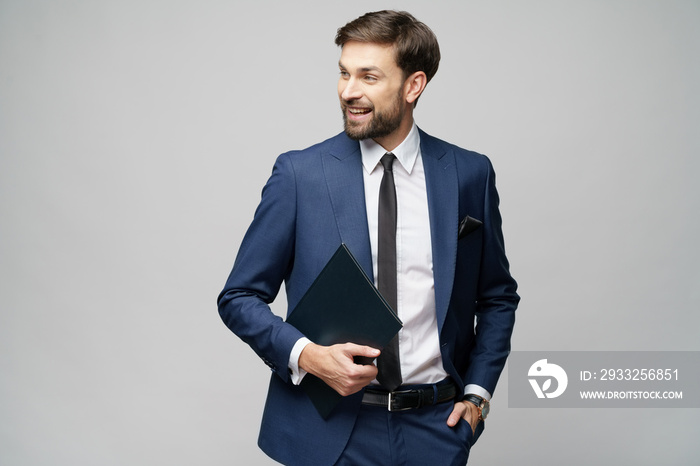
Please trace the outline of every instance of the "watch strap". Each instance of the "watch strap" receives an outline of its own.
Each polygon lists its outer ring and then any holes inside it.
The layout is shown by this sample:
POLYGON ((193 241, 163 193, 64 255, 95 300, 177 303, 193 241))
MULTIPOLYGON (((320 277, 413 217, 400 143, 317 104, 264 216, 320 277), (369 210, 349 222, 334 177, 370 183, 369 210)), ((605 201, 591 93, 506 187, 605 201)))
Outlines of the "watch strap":
POLYGON ((466 396, 465 394, 464 400, 469 402, 480 408, 484 399, 476 395, 471 394, 467 394, 466 396))

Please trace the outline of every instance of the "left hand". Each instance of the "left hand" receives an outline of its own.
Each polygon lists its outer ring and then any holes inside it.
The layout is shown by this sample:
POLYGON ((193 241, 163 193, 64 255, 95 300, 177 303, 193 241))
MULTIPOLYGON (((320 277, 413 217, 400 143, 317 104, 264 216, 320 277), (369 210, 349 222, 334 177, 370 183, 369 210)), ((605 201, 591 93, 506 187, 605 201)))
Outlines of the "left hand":
POLYGON ((453 410, 447 421, 447 425, 450 427, 456 426, 459 421, 462 420, 466 421, 470 426, 474 434, 479 421, 479 409, 473 404, 467 401, 461 401, 455 403, 453 410))

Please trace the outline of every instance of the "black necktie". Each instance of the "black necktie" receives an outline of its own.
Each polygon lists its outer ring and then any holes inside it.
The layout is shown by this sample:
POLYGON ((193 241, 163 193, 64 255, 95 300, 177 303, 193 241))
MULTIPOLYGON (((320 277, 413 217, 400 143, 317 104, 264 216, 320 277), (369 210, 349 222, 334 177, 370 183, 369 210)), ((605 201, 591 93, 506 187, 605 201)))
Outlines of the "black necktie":
MULTIPOLYGON (((393 310, 397 313, 397 274, 396 251, 397 201, 392 166, 396 156, 390 153, 386 153, 381 160, 384 171, 379 193, 378 220, 378 272, 377 281, 379 291, 393 310)), ((391 391, 401 385, 402 380, 400 365, 397 334, 383 350, 377 361, 378 369, 377 379, 384 388, 391 391)))

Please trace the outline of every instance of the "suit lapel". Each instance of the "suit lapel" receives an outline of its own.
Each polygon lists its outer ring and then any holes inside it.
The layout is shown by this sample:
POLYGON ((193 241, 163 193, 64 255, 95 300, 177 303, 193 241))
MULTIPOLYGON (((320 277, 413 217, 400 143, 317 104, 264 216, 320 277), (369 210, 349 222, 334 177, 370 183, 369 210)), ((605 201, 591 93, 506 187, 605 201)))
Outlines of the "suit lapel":
POLYGON ((359 143, 350 139, 343 133, 335 138, 328 154, 322 154, 323 168, 331 201, 333 211, 341 239, 347 246, 370 279, 374 281, 368 227, 366 213, 362 162, 359 143))
MULTIPOLYGON (((436 310, 439 332, 442 329, 452 293, 456 261, 458 230, 458 200, 459 194, 454 153, 434 138, 420 130, 422 157, 425 171, 431 234, 435 288, 436 310)), ((342 242, 346 244, 371 280, 374 282, 369 235, 366 214, 363 172, 359 143, 350 139, 343 133, 335 138, 329 152, 322 155, 323 167, 334 215, 342 242)))
POLYGON ((436 313, 438 321, 438 331, 442 331, 453 288, 456 261, 458 230, 458 201, 459 193, 454 154, 437 140, 421 131, 421 150, 425 173, 431 231, 436 307, 436 313))

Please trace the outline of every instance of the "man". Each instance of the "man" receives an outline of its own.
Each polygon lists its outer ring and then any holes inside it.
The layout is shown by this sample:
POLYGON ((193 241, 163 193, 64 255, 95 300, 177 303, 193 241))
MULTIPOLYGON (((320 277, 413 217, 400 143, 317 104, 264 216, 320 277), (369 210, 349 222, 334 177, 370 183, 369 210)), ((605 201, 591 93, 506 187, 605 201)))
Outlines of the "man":
POLYGON ((429 28, 405 12, 383 11, 366 14, 339 29, 335 41, 341 48, 338 90, 346 131, 308 149, 279 156, 218 304, 222 320, 273 369, 258 445, 271 457, 285 464, 323 465, 466 464, 470 448, 482 430, 490 399, 508 354, 518 297, 505 254, 493 170, 487 158, 431 137, 417 128, 412 117, 416 102, 439 66, 440 53, 436 38, 429 28), (289 310, 293 309, 340 244, 345 243, 405 323, 397 338, 382 351, 350 343, 324 347, 309 341, 296 329, 272 314, 269 307, 284 280, 289 310), (321 417, 298 384, 308 372, 320 378, 344 397, 326 420, 321 417), (353 356, 376 358, 378 366, 354 364, 353 356))

